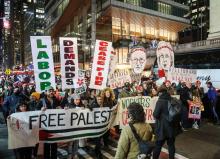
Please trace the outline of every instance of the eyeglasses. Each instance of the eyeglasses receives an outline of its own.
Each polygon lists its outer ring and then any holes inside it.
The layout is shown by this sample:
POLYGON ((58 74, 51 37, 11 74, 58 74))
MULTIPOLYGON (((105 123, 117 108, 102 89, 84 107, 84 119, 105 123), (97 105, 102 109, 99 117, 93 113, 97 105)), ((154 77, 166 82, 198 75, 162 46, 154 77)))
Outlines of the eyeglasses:
POLYGON ((139 58, 136 58, 132 59, 132 62, 139 63, 137 62, 141 63, 144 63, 145 61, 145 59, 141 58, 137 59, 139 58))

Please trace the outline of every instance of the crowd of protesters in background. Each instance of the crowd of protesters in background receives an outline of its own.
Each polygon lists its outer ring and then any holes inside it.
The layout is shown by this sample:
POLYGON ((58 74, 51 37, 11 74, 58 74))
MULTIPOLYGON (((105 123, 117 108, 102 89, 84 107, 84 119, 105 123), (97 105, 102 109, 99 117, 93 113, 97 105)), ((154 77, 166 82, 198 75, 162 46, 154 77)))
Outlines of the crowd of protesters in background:
MULTIPOLYGON (((70 90, 65 90, 62 94, 59 85, 57 88, 49 87, 47 89, 44 93, 35 92, 34 77, 32 76, 27 76, 21 80, 16 76, 10 76, 2 75, 0 78, 0 97, 1 105, 0 107, 6 121, 9 115, 16 112, 35 111, 39 110, 44 111, 47 109, 91 109, 101 107, 106 107, 113 108, 117 103, 118 99, 127 97, 138 96, 160 96, 161 94, 160 88, 163 86, 166 89, 162 91, 167 93, 166 94, 162 93, 164 98, 169 98, 170 95, 179 95, 182 103, 181 120, 181 127, 183 131, 187 131, 190 128, 198 129, 202 125, 202 121, 206 120, 215 124, 220 124, 219 118, 220 112, 219 101, 220 103, 219 93, 212 84, 212 81, 207 81, 208 92, 204 92, 204 90, 201 86, 201 82, 199 81, 192 83, 181 81, 177 84, 167 80, 163 82, 162 86, 161 85, 157 85, 155 78, 142 78, 140 82, 136 81, 132 83, 126 82, 123 87, 112 90, 111 88, 107 88, 101 91, 87 88, 86 92, 80 95, 74 93, 74 89, 70 90), (202 116, 200 120, 192 120, 188 118, 189 108, 189 103, 195 100, 201 102, 201 106, 202 116)), ((101 149, 102 146, 108 146, 109 143, 110 131, 108 131, 101 137, 93 139, 95 143, 95 153, 97 154, 97 158, 102 158, 101 149)), ((15 150, 16 158, 19 159, 30 159, 30 156, 38 157, 37 156, 38 143, 35 148, 23 148, 15 150)), ((53 159, 57 158, 57 143, 50 144, 46 143, 44 145, 44 159, 53 159)), ((68 143, 69 148, 68 150, 72 157, 73 158, 77 158, 77 150, 81 143, 87 141, 82 141, 78 140, 68 143)), ((158 158, 160 150, 165 140, 162 139, 157 148, 154 158, 158 158)), ((170 137, 167 141, 171 146, 170 151, 176 152, 173 144, 175 139, 170 137)), ((150 125, 145 125, 146 129, 150 132, 152 131, 150 125)), ((149 139, 151 134, 144 135, 146 139, 149 139)), ((154 113, 155 118, 159 118, 157 112, 154 113)), ((117 152, 116 156, 124 155, 122 154, 117 152)), ((115 127, 118 134, 121 132, 115 127)), ((138 128, 141 125, 133 125, 138 128)), ((60 78, 56 78, 58 83, 60 78)), ((124 142, 124 146, 127 141, 119 141, 124 142)), ((125 129, 122 133, 125 133, 125 129)), ((131 152, 130 156, 133 156, 131 152)))

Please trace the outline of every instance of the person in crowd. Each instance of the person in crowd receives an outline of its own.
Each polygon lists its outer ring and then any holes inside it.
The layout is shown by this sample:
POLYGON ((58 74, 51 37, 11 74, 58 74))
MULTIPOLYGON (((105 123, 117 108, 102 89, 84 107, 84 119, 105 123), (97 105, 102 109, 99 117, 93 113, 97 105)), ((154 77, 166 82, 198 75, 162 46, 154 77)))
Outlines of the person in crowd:
POLYGON ((123 89, 122 90, 119 95, 119 98, 123 98, 130 97, 134 95, 131 90, 131 86, 129 82, 126 82, 124 85, 123 89))
POLYGON ((177 86, 175 82, 174 81, 171 85, 172 88, 174 92, 174 95, 177 95, 178 94, 177 90, 177 86))
POLYGON ((30 98, 30 91, 27 84, 26 83, 22 84, 22 87, 20 89, 21 95, 24 97, 25 101, 29 101, 30 100, 29 96, 30 98))
POLYGON ((13 94, 11 96, 7 96, 3 103, 3 110, 5 113, 5 114, 9 115, 16 112, 16 105, 20 102, 24 100, 22 96, 20 94, 19 87, 15 87, 13 91, 13 94))
MULTIPOLYGON (((80 95, 76 94, 73 94, 69 96, 68 101, 69 102, 67 106, 63 108, 67 110, 68 109, 78 109, 85 108, 85 107, 82 103, 80 95)), ((79 140, 76 140, 68 142, 68 151, 70 155, 68 156, 74 159, 78 159, 79 158, 78 156, 79 140)), ((80 139, 83 140, 85 139, 80 139)))
POLYGON ((152 88, 151 91, 150 96, 153 97, 158 96, 158 92, 156 88, 152 88))
MULTIPOLYGON (((102 158, 101 148, 102 144, 101 143, 102 136, 100 137, 94 138, 94 140, 93 140, 95 144, 95 152, 97 159, 102 159, 103 157, 102 158)), ((97 108, 103 107, 103 103, 101 94, 98 94, 97 93, 96 98, 93 102, 89 107, 90 110, 94 110, 92 109, 97 108)))
POLYGON ((66 89, 65 91, 65 95, 64 96, 61 100, 61 104, 60 104, 62 108, 63 108, 68 105, 69 91, 69 89, 66 89))
POLYGON ((91 89, 89 92, 88 97, 89 95, 89 105, 90 105, 94 102, 96 94, 96 90, 95 89, 91 89))
MULTIPOLYGON (((33 147, 21 147, 23 148, 18 148, 14 150, 16 159, 31 159, 32 157, 32 153, 33 147)), ((22 102, 19 102, 16 106, 16 112, 25 112, 29 111, 29 108, 27 103, 20 101, 22 102)))
POLYGON ((175 95, 174 90, 171 86, 171 82, 168 80, 166 80, 165 83, 164 83, 167 90, 170 95, 174 95, 174 93, 175 95))
POLYGON ((36 92, 33 92, 30 97, 29 108, 30 106, 30 111, 34 111, 39 110, 41 109, 39 103, 40 105, 40 93, 36 92))
POLYGON ((143 89, 143 96, 148 96, 149 94, 148 89, 148 85, 147 81, 145 81, 142 83, 143 89))
POLYGON ((169 159, 174 159, 175 153, 175 138, 177 134, 181 131, 180 124, 180 119, 172 122, 168 121, 167 118, 169 116, 168 105, 170 101, 171 103, 171 97, 169 92, 168 92, 166 87, 162 85, 159 89, 159 98, 156 104, 156 106, 153 115, 156 120, 155 130, 156 140, 156 146, 153 153, 153 159, 159 159, 159 154, 160 156, 161 149, 165 142, 167 142, 169 154, 169 159))
MULTIPOLYGON (((131 103, 128 107, 128 116, 130 121, 129 121, 134 127, 137 133, 141 139, 147 141, 152 141, 153 131, 150 125, 146 123, 145 122, 145 113, 143 108, 140 104, 136 103, 131 103)), ((116 152, 115 159, 126 159, 124 158, 132 159, 137 158, 137 157, 139 153, 140 152, 138 143, 134 136, 130 126, 125 126, 122 130, 118 144, 117 150, 116 152)))
POLYGON ((181 119, 182 129, 185 131, 192 126, 188 118, 189 108, 189 103, 193 101, 192 92, 192 84, 188 82, 184 83, 182 83, 182 86, 180 90, 180 99, 182 103, 182 112, 181 119))
POLYGON ((137 96, 143 96, 143 88, 141 85, 139 86, 136 87, 137 96))
POLYGON ((214 119, 213 122, 219 125, 220 125, 220 122, 219 117, 216 111, 216 106, 218 95, 216 90, 214 86, 213 88, 212 82, 208 81, 210 82, 207 82, 208 91, 207 93, 210 105, 211 106, 214 119))
MULTIPOLYGON (((115 96, 113 90, 109 88, 105 88, 101 93, 102 101, 102 106, 105 107, 109 107, 110 109, 114 107, 115 105, 116 107, 117 101, 115 100, 115 96)), ((104 141, 104 144, 107 148, 109 143, 109 137, 110 133, 109 129, 104 135, 103 137, 104 141)))
MULTIPOLYGON (((41 99, 40 106, 42 111, 45 111, 47 109, 55 109, 59 107, 60 105, 59 101, 56 99, 55 95, 55 91, 53 87, 51 86, 50 85, 47 89, 47 91, 43 98, 41 99)), ((57 159, 57 143, 44 143, 44 159, 57 159)))
MULTIPOLYGON (((203 111, 204 111, 204 107, 202 101, 202 100, 204 97, 204 90, 202 86, 201 88, 201 83, 198 79, 195 83, 195 87, 194 85, 192 93, 193 97, 193 101, 199 103, 200 103, 200 110, 203 111)), ((192 127, 195 129, 199 129, 200 121, 201 120, 198 120, 194 119, 192 127)))

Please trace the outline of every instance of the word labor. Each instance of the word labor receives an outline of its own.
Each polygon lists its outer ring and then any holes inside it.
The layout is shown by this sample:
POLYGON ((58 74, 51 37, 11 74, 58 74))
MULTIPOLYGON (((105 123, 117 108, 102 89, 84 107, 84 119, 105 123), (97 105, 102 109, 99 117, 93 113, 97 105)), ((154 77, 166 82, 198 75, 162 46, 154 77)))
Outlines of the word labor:
POLYGON ((38 74, 40 81, 41 79, 40 84, 40 89, 45 91, 46 87, 51 86, 51 72, 47 70, 51 67, 49 64, 49 59, 50 59, 47 52, 47 45, 43 44, 42 45, 42 41, 41 39, 37 39, 37 49, 39 49, 37 57, 38 63, 37 61, 38 70, 41 72, 38 74))
POLYGON ((103 76, 104 76, 103 72, 105 68, 104 68, 106 61, 107 51, 108 43, 103 41, 102 40, 99 44, 99 51, 98 56, 97 67, 96 72, 97 70, 97 74, 95 78, 95 85, 97 85, 101 86, 104 78, 103 76))
POLYGON ((75 73, 76 69, 75 67, 76 65, 74 61, 75 57, 76 59, 75 53, 73 49, 73 45, 74 45, 73 41, 69 40, 65 40, 63 41, 64 51, 64 59, 66 60, 65 63, 65 74, 66 84, 69 85, 73 85, 73 78, 75 77, 75 73))
POLYGON ((29 129, 32 129, 34 125, 38 124, 39 121, 39 128, 43 128, 48 129, 54 127, 71 127, 86 126, 91 125, 96 126, 94 125, 103 123, 106 124, 110 119, 112 111, 113 110, 98 110, 94 111, 79 111, 81 112, 76 111, 72 111, 67 113, 62 111, 63 112, 55 113, 56 112, 29 116, 29 129))

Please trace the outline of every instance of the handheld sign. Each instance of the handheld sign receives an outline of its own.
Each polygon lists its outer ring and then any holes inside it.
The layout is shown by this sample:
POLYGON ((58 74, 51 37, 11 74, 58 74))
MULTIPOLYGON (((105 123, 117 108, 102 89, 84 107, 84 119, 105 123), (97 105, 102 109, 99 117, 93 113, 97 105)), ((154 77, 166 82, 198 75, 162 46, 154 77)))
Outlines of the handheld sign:
POLYGON ((54 66, 51 43, 51 37, 49 36, 31 36, 30 39, 31 39, 32 57, 33 57, 34 71, 36 86, 36 90, 37 92, 41 92, 45 91, 47 87, 52 86, 54 89, 55 87, 55 81, 54 66))

